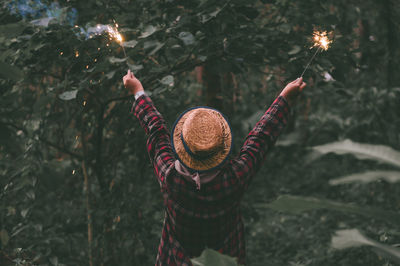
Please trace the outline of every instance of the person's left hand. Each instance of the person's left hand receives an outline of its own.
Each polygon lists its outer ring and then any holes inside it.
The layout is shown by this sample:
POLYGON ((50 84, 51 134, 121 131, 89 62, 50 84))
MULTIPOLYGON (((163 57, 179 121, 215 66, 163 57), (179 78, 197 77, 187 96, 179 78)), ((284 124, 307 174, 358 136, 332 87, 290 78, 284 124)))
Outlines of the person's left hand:
POLYGON ((137 92, 142 91, 144 90, 142 85, 141 83, 134 75, 129 69, 127 73, 123 78, 123 81, 124 85, 129 91, 130 93, 135 95, 137 92))

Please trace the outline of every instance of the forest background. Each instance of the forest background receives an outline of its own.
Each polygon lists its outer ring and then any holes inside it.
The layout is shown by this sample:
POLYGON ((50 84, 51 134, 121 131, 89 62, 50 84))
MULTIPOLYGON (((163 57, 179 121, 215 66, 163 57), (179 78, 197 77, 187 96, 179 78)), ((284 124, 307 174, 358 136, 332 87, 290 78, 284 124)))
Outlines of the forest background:
MULTIPOLYGON (((197 105, 209 105, 221 110, 230 119, 235 137, 235 155, 249 131, 286 83, 298 77, 316 49, 310 49, 313 30, 328 31, 333 39, 330 49, 319 54, 303 77, 308 85, 292 111, 289 124, 251 185, 241 205, 246 229, 247 260, 249 265, 395 265, 400 262, 400 74, 400 2, 393 0, 372 1, 316 0, 299 1, 277 0, 184 0, 45 1, 2 0, 0 14, 0 265, 150 265, 154 263, 160 236, 163 217, 162 198, 145 149, 145 134, 130 111, 133 100, 120 81, 129 67, 139 78, 170 126, 182 110, 197 105), (125 40, 121 43, 109 38, 105 29, 117 25, 125 40)), ((206 264, 203 256, 198 265, 206 264)))

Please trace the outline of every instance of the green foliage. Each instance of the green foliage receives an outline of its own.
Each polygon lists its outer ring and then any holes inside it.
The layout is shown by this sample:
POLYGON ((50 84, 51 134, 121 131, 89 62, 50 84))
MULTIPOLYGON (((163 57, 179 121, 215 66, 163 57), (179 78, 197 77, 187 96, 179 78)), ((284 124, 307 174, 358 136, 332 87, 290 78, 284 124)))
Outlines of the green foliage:
POLYGON ((395 212, 387 211, 379 209, 369 208, 365 208, 357 206, 352 204, 348 204, 336 202, 324 199, 286 195, 282 195, 276 200, 271 203, 267 204, 257 204, 256 207, 267 207, 279 211, 283 211, 290 212, 296 214, 303 212, 312 210, 325 209, 339 211, 352 214, 356 214, 369 217, 369 218, 382 219, 386 221, 390 221, 394 224, 400 223, 400 215, 395 212))
POLYGON ((398 182, 400 181, 400 172, 398 171, 368 171, 366 172, 349 175, 333 179, 329 181, 329 184, 334 185, 353 183, 357 182, 366 183, 377 181, 382 179, 389 183, 393 183, 398 182))
POLYGON ((375 252, 396 262, 396 263, 400 263, 400 249, 390 246, 382 244, 376 241, 370 239, 365 236, 356 229, 348 229, 346 230, 338 230, 332 238, 332 247, 339 249, 343 249, 353 247, 357 247, 365 245, 373 247, 375 252))
MULTIPOLYGON (((398 35, 399 2, 393 1, 355 1, 350 7, 347 1, 264 1, 248 0, 214 1, 60 1, 60 8, 49 13, 58 19, 11 13, 7 6, 20 1, 4 0, 0 15, 0 265, 88 265, 90 254, 94 265, 149 265, 154 263, 163 218, 162 199, 146 154, 144 133, 130 113, 132 98, 122 86, 121 78, 129 68, 137 75, 170 125, 180 112, 190 106, 208 104, 210 91, 215 99, 222 101, 233 126, 237 152, 249 129, 285 84, 299 75, 312 54, 310 38, 314 28, 331 31, 335 37, 332 47, 318 56, 305 76, 308 86, 292 111, 293 115, 286 131, 247 193, 242 209, 247 227, 247 258, 249 265, 326 265, 365 265, 366 261, 376 265, 392 263, 362 249, 334 252, 329 249, 331 237, 338 227, 359 228, 388 245, 399 243, 399 233, 386 214, 399 209, 400 182, 388 183, 398 164, 400 117, 400 77, 395 70, 399 64, 398 35), (112 24, 117 22, 125 41, 120 44, 107 38, 105 34, 86 38, 80 31, 100 24, 112 24), (283 197, 268 205, 308 210, 296 215, 253 206, 273 200, 279 194, 301 195, 283 197), (349 178, 341 179, 342 186, 329 185, 339 176, 344 177, 368 168, 368 184, 348 183, 349 178), (324 148, 325 158, 306 163, 308 147, 324 148), (198 66, 219 77, 220 91, 209 86, 211 78, 200 71, 198 66), (68 11, 76 7, 78 20, 68 20, 68 11), (348 154, 366 155, 373 160, 359 161, 348 154), (89 223, 92 229, 92 240, 88 241, 89 223), (326 80, 326 71, 335 80, 326 80), (337 142, 349 138, 355 142, 337 142), (330 151, 348 155, 326 154, 330 151), (376 159, 390 164, 377 164, 376 159), (125 58, 121 46, 127 51, 125 58)), ((211 259, 214 253, 208 250, 202 259, 211 259)), ((54 1, 42 1, 47 8, 54 1)))
POLYGON ((370 159, 384 162, 385 163, 391 164, 394 166, 400 167, 400 152, 396 151, 389 147, 382 145, 376 145, 355 143, 350 140, 341 141, 322 145, 313 147, 313 149, 322 155, 327 153, 346 154, 352 154, 359 159, 370 159))

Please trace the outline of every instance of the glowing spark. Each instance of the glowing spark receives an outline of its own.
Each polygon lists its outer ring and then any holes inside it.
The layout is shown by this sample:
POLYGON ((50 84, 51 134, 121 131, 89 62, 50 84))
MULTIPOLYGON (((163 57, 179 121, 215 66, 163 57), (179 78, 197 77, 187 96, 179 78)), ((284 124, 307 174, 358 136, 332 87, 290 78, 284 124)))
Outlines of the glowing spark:
POLYGON ((327 49, 328 51, 329 46, 332 42, 333 41, 329 39, 327 35, 328 35, 326 31, 320 32, 316 30, 313 33, 313 39, 314 43, 312 47, 311 48, 315 47, 319 47, 318 48, 306 66, 302 73, 300 77, 303 77, 304 74, 318 53, 321 49, 326 51, 327 49))
POLYGON ((90 68, 89 67, 89 65, 86 65, 86 69, 90 68))
POLYGON ((99 52, 101 48, 99 47, 97 49, 99 52))
POLYGON ((87 105, 86 104, 86 100, 83 101, 83 106, 87 105))
POLYGON ((118 24, 117 24, 114 22, 116 26, 115 28, 110 26, 107 26, 107 31, 110 37, 110 40, 115 39, 119 42, 123 50, 125 56, 126 58, 126 53, 124 48, 122 44, 123 40, 123 36, 119 33, 118 28, 118 24))
POLYGON ((97 62, 97 58, 96 59, 95 57, 94 62, 97 62))
POLYGON ((122 36, 119 32, 117 28, 116 26, 116 28, 109 26, 107 27, 107 31, 110 37, 110 39, 115 39, 119 42, 121 43, 123 41, 123 37, 122 36))
POLYGON ((63 52, 60 52, 60 55, 63 55, 63 52))
POLYGON ((72 172, 73 176, 75 173, 75 168, 72 172))
POLYGON ((327 49, 328 51, 329 46, 332 42, 332 40, 329 40, 326 30, 322 32, 316 31, 313 32, 313 37, 314 43, 313 47, 318 47, 326 51, 327 49))
POLYGON ((79 51, 75 51, 75 57, 79 57, 79 51))

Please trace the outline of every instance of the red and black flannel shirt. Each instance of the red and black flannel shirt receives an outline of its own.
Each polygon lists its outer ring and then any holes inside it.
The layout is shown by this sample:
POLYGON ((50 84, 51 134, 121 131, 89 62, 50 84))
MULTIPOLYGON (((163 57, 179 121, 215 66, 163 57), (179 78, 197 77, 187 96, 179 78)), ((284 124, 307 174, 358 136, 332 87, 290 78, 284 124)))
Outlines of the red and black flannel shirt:
POLYGON ((287 123, 289 112, 289 106, 285 99, 281 96, 276 99, 247 136, 238 156, 228 161, 221 169, 220 174, 210 182, 202 185, 198 191, 195 183, 180 176, 175 169, 174 164, 176 159, 171 146, 170 136, 163 118, 147 95, 142 95, 133 103, 134 115, 138 118, 148 137, 147 148, 164 199, 165 215, 161 238, 155 265, 192 265, 190 258, 199 256, 205 248, 210 248, 233 257, 237 257, 240 264, 245 264, 245 251, 244 228, 240 208, 240 201, 252 178, 262 164, 268 151, 273 145, 287 123))

